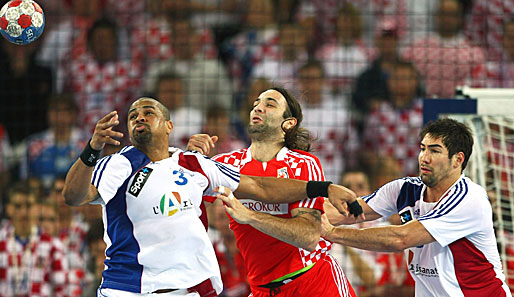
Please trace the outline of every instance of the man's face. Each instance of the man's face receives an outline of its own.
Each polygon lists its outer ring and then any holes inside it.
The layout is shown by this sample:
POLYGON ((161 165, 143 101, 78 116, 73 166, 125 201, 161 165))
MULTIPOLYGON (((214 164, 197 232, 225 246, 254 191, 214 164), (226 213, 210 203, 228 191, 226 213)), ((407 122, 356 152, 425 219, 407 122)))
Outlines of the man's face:
POLYGON ((30 233, 31 224, 30 215, 30 211, 35 199, 33 195, 28 195, 24 193, 13 193, 8 204, 6 206, 7 214, 11 220, 13 224, 16 234, 25 235, 30 233))
POLYGON ((130 140, 136 147, 141 146, 146 146, 159 137, 166 137, 166 141, 171 129, 171 121, 166 120, 156 101, 144 98, 138 100, 130 106, 128 116, 128 128, 130 140))
POLYGON ((442 138, 434 138, 427 134, 421 142, 419 157, 418 156, 421 179, 428 187, 434 187, 442 180, 448 177, 452 169, 451 160, 448 155, 448 150, 442 142, 442 138))
POLYGON ((248 131, 252 139, 260 140, 283 133, 281 126, 284 119, 283 115, 286 110, 287 106, 286 100, 280 92, 273 90, 267 90, 259 95, 259 97, 254 101, 253 108, 250 113, 250 122, 248 127, 248 131))
POLYGON ((371 192, 370 186, 368 178, 365 173, 361 172, 349 172, 342 176, 341 184, 355 192, 357 196, 361 197, 370 194, 371 192))

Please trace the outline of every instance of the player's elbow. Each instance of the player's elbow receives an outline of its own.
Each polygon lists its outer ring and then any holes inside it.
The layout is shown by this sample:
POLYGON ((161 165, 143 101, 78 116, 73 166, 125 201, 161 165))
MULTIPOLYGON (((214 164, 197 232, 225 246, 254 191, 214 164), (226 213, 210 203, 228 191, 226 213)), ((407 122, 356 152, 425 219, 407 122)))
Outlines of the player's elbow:
POLYGON ((318 245, 320 237, 318 235, 317 237, 313 236, 309 236, 309 237, 302 246, 302 248, 310 252, 311 252, 315 251, 318 245))
POLYGON ((392 239, 388 246, 388 252, 401 252, 410 247, 405 237, 403 237, 399 236, 401 237, 396 237, 392 239))
POLYGON ((63 190, 62 189, 62 194, 64 198, 64 203, 69 206, 79 206, 81 203, 83 199, 81 199, 80 195, 74 191, 73 187, 71 187, 65 184, 63 190))

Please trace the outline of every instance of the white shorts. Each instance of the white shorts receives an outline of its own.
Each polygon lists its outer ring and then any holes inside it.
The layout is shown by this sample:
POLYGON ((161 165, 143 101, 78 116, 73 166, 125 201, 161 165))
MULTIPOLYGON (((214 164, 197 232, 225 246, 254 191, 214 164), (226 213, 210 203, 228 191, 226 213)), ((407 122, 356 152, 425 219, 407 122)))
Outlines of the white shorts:
POLYGON ((97 297, 168 297, 175 296, 200 297, 199 293, 195 292, 190 292, 186 289, 182 289, 171 292, 165 293, 136 293, 119 290, 112 289, 106 288, 98 289, 97 293, 97 297))

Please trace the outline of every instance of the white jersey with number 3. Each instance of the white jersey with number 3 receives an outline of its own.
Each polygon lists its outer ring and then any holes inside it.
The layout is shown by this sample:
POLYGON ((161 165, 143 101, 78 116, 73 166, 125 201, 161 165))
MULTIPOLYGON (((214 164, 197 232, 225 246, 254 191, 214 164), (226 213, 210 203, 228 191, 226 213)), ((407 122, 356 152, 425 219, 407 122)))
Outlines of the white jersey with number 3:
POLYGON ((220 184, 234 190, 239 186, 239 173, 198 153, 174 151, 171 157, 157 162, 151 162, 145 154, 133 147, 125 147, 119 153, 100 159, 93 172, 92 183, 97 189, 101 198, 98 202, 102 205, 105 230, 104 239, 107 243, 106 258, 101 288, 107 288, 137 293, 147 293, 162 289, 186 289, 210 279, 213 288, 219 294, 222 289, 220 273, 214 251, 203 224, 199 217, 202 213, 200 207, 203 195, 213 195, 214 188, 220 184))
POLYGON ((416 218, 437 241, 431 243, 408 249, 407 265, 416 284, 415 289, 417 297, 500 296, 512 296, 506 284, 497 247, 492 218, 492 209, 485 190, 466 177, 462 175, 437 203, 428 203, 423 200, 426 187, 420 178, 404 178, 392 181, 364 199, 371 208, 382 216, 387 217, 395 213, 399 214, 403 224, 416 218))

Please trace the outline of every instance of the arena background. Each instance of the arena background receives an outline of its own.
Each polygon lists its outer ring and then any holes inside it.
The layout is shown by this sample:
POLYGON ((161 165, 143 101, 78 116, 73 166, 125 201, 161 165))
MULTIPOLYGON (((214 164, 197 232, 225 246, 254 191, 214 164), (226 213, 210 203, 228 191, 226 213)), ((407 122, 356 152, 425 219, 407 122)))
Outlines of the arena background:
MULTIPOLYGON (((97 206, 74 208, 65 206, 60 194, 65 174, 87 142, 97 120, 115 108, 124 122, 128 105, 139 96, 151 96, 160 100, 169 108, 175 129, 169 142, 173 146, 184 148, 190 135, 201 132, 220 136, 215 154, 245 147, 250 143, 245 128, 253 101, 261 91, 271 86, 282 86, 292 91, 302 104, 304 119, 301 124, 313 134, 313 151, 321 160, 327 179, 347 185, 360 195, 368 194, 390 180, 407 175, 417 176, 418 134, 423 124, 424 98, 463 100, 462 87, 510 89, 514 87, 514 0, 372 0, 368 1, 318 0, 311 1, 291 0, 39 0, 46 17, 45 32, 35 43, 22 46, 10 44, 2 38, 0 42, 0 188, 2 195, 3 224, 0 233, 0 296, 8 296, 9 288, 17 280, 20 286, 50 288, 47 293, 30 293, 26 296, 94 296, 103 265, 101 209, 97 206), (12 198, 18 194, 29 198, 23 204, 12 198), (9 251, 13 238, 22 250, 9 251)), ((514 132, 512 120, 493 116, 489 119, 470 120, 469 124, 492 128, 487 135, 493 135, 484 157, 475 161, 472 175, 483 181, 491 196, 502 258, 510 286, 514 289, 512 219, 514 132), (501 153, 489 149, 501 147, 501 153)), ((372 253, 334 246, 332 253, 340 262, 359 296, 413 296, 413 285, 401 254, 372 253)), ((244 270, 224 215, 215 206, 210 208, 210 234, 216 248, 226 288, 223 296, 248 296, 244 270)), ((391 219, 359 226, 396 223, 391 219)), ((505 100, 513 100, 513 92, 498 95, 505 100)), ((114 153, 120 147, 108 147, 104 154, 114 153)), ((117 128, 127 135, 124 123, 117 128)), ((477 143, 486 142, 477 135, 477 143)))

